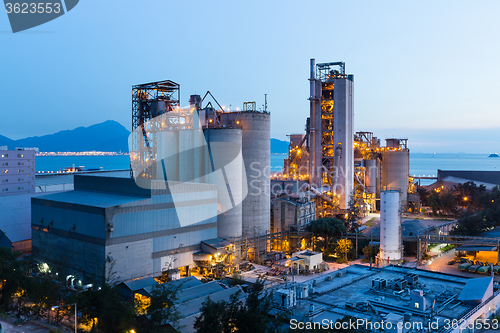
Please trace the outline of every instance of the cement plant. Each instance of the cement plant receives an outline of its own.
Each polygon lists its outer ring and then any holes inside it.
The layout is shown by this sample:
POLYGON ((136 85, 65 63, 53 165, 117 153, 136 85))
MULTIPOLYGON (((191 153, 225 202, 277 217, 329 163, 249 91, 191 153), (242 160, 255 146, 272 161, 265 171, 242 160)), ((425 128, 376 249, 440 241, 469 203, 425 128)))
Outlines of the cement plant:
MULTIPOLYGON (((108 171, 83 169, 75 166, 59 173, 35 174, 35 151, 23 148, 0 151, 0 191, 4 220, 2 245, 31 256, 33 274, 58 279, 70 294, 83 295, 90 290, 97 292, 110 283, 117 287, 125 300, 131 300, 140 315, 119 332, 143 332, 155 316, 147 310, 162 285, 175 286, 177 295, 163 305, 179 315, 157 324, 170 332, 202 332, 200 321, 208 297, 213 302, 246 302, 257 284, 263 288, 259 298, 271 301, 264 315, 273 319, 274 331, 309 332, 350 330, 364 332, 472 332, 480 328, 498 329, 497 310, 500 304, 500 236, 492 225, 487 234, 460 234, 461 223, 458 218, 434 219, 432 213, 455 217, 468 208, 475 188, 494 205, 500 178, 495 172, 439 170, 437 176, 410 176, 410 141, 404 137, 386 137, 386 133, 354 132, 354 75, 349 73, 345 62, 318 62, 310 58, 309 92, 303 91, 311 106, 302 133, 289 133, 289 147, 282 171, 271 171, 271 125, 273 110, 268 110, 266 95, 260 109, 255 101, 246 101, 236 110, 223 107, 209 90, 204 95, 192 94, 185 104, 180 95, 182 77, 132 86, 131 133, 129 137, 130 169, 108 171), (446 213, 446 206, 434 206, 435 197, 461 187, 460 204, 453 207, 455 215, 446 213), (428 186, 419 185, 426 180, 433 182, 428 186)), ((61 324, 79 331, 91 331, 99 323, 83 310, 67 313, 61 324), (88 324, 78 327, 77 318, 88 324)), ((58 306, 86 304, 75 296, 74 301, 61 302, 58 306)))

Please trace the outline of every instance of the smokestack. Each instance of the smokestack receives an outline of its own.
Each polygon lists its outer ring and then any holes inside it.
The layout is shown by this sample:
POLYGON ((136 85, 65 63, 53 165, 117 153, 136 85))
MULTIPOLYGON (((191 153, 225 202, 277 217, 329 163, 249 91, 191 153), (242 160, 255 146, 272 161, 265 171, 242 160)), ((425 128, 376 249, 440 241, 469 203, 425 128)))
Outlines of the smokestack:
POLYGON ((310 60, 310 79, 314 80, 315 78, 316 80, 315 69, 315 59, 313 58, 311 59, 310 60))

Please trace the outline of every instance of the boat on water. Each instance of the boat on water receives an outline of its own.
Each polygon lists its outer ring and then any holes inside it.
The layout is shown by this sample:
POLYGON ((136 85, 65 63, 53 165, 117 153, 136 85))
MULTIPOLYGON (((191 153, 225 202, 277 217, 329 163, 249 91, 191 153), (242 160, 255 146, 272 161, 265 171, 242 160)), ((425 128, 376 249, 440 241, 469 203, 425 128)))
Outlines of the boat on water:
POLYGON ((68 167, 63 169, 63 172, 74 172, 85 171, 85 167, 83 166, 77 166, 79 167, 71 166, 73 167, 68 167))
POLYGON ((494 153, 493 153, 488 156, 489 157, 500 157, 498 154, 494 153))

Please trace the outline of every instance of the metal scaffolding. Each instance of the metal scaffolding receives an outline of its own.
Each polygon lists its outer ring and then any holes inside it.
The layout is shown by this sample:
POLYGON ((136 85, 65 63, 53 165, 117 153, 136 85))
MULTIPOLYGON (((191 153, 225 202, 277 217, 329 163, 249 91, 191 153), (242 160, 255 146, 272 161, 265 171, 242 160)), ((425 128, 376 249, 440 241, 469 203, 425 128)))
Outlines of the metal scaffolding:
MULTIPOLYGON (((179 110, 180 90, 180 85, 169 80, 137 85, 132 87, 132 144, 130 152, 131 158, 131 163, 138 166, 147 164, 145 162, 156 158, 156 142, 155 133, 161 129, 155 127, 160 125, 154 122, 147 124, 152 119, 169 111, 179 110), (140 127, 142 131, 133 131, 140 127)), ((134 175, 147 179, 153 178, 156 174, 156 163, 153 163, 151 168, 144 170, 141 175, 134 175)), ((132 170, 138 170, 132 165, 132 170)))

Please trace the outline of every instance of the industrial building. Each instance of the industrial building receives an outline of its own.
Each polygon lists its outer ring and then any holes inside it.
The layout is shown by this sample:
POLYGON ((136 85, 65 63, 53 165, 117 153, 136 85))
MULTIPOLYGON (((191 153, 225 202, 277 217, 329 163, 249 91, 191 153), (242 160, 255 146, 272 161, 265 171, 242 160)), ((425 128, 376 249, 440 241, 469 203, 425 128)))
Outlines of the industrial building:
MULTIPOLYGON (((231 296, 235 295, 240 301, 246 300, 246 295, 240 287, 224 288, 216 281, 209 282, 204 284, 195 277, 188 277, 183 279, 168 282, 167 288, 171 290, 177 290, 175 299, 167 299, 168 304, 175 307, 179 314, 178 322, 167 322, 162 326, 174 328, 176 332, 183 333, 189 333, 194 332, 193 326, 196 319, 201 313, 201 308, 208 296, 213 302, 223 301, 230 302, 231 296)), ((152 289, 159 284, 154 278, 145 278, 126 282, 119 284, 122 294, 128 299, 134 299, 148 303, 151 297, 152 289)))
MULTIPOLYGON (((450 185, 454 185, 461 184, 468 182, 472 182, 479 186, 483 185, 488 190, 492 190, 496 186, 500 187, 500 171, 482 171, 442 170, 438 169, 437 180, 438 183, 445 182, 450 185)), ((432 189, 435 186, 430 185, 432 189)))
MULTIPOLYGON (((200 244, 203 240, 217 237, 217 192, 215 186, 210 184, 182 183, 185 200, 177 199, 177 206, 173 205, 172 195, 166 190, 143 189, 137 186, 132 178, 89 176, 75 176, 74 191, 50 194, 32 199, 32 234, 33 256, 39 261, 46 262, 55 269, 60 269, 78 277, 84 283, 99 283, 112 272, 119 281, 146 276, 156 276, 171 270, 196 267, 193 261, 193 253, 200 250, 200 244), (183 226, 176 213, 180 209, 185 215, 202 221, 193 225, 183 226)), ((180 194, 180 184, 176 187, 180 194)))
POLYGON ((315 64, 315 60, 311 58, 310 69, 310 116, 309 131, 310 181, 311 186, 318 188, 327 187, 331 197, 337 196, 340 209, 348 209, 349 198, 354 188, 354 152, 353 148, 354 142, 354 76, 345 74, 345 63, 339 62, 315 64))
POLYGON ((290 134, 289 154, 284 163, 283 173, 273 176, 272 184, 273 194, 275 186, 279 186, 280 181, 286 182, 295 181, 297 185, 284 189, 287 194, 308 191, 314 193, 317 206, 317 217, 334 216, 342 216, 350 209, 352 204, 360 208, 364 214, 380 210, 380 191, 385 190, 395 190, 400 192, 401 209, 415 211, 419 209, 419 199, 415 192, 413 180, 409 175, 409 150, 407 144, 408 139, 392 138, 386 139, 386 146, 381 146, 381 141, 370 132, 354 132, 354 108, 353 104, 354 78, 353 74, 345 74, 345 62, 317 63, 311 58, 310 91, 310 117, 306 119, 305 134, 290 134), (302 182, 307 182, 308 186, 303 187, 302 182))
POLYGON ((257 111, 255 102, 245 102, 242 111, 226 112, 209 92, 202 98, 198 95, 190 96, 190 108, 181 108, 179 102, 180 86, 170 80, 133 86, 133 131, 131 135, 130 148, 133 175, 140 186, 148 186, 148 180, 157 180, 216 184, 218 191, 218 211, 220 223, 225 226, 219 230, 218 237, 230 238, 239 237, 253 237, 266 234, 270 228, 270 115, 267 110, 257 111), (205 101, 207 96, 213 98, 214 104, 205 101))
POLYGON ((366 212, 372 212, 380 208, 380 195, 385 190, 399 191, 401 209, 407 209, 408 194, 413 192, 409 171, 407 139, 388 139, 384 148, 371 132, 353 132, 353 102, 354 76, 345 72, 344 62, 318 63, 311 59, 310 117, 306 120, 306 134, 291 134, 289 155, 282 174, 270 181, 270 116, 266 102, 263 110, 257 110, 255 102, 245 102, 241 111, 224 110, 211 93, 190 96, 189 107, 180 107, 180 85, 168 80, 132 86, 132 131, 129 141, 132 174, 123 178, 109 177, 75 176, 74 191, 34 199, 32 204, 33 252, 37 260, 55 263, 62 253, 83 253, 84 260, 61 265, 87 278, 105 278, 103 270, 111 261, 122 280, 161 274, 165 271, 180 269, 187 275, 192 268, 209 269, 214 264, 221 273, 231 270, 231 260, 264 259, 266 252, 301 250, 304 238, 300 230, 308 223, 323 216, 344 216, 348 211, 351 199, 366 212), (227 243, 226 250, 216 256, 204 246, 207 242, 215 244, 227 243), (129 252, 134 252, 134 260, 127 260, 129 252), (88 213, 94 223, 85 223, 88 213), (117 183, 117 188, 101 185, 117 183), (93 252, 100 260, 91 261, 93 252), (275 186, 281 187, 275 194, 275 186))
POLYGON ((35 193, 35 150, 20 150, 0 150, 0 196, 35 193))
POLYGON ((335 322, 349 316, 355 323, 355 330, 368 332, 423 332, 427 331, 452 332, 461 332, 469 326, 483 319, 490 319, 498 314, 498 308, 500 304, 500 291, 497 284, 493 282, 493 277, 471 278, 422 270, 391 266, 380 269, 373 269, 367 266, 354 265, 306 282, 293 284, 287 288, 282 286, 276 292, 283 297, 276 298, 276 309, 286 309, 291 315, 291 328, 300 328, 308 323, 310 328, 336 328, 335 322))
POLYGON ((134 129, 129 139, 132 173, 125 176, 74 175, 74 191, 50 194, 32 200, 32 224, 33 254, 36 260, 47 263, 55 269, 63 269, 83 283, 99 283, 113 271, 119 281, 168 273, 178 279, 180 272, 186 276, 191 269, 221 270, 220 274, 227 273, 232 269, 228 266, 235 257, 247 257, 247 251, 258 257, 266 251, 266 240, 251 243, 251 239, 270 234, 270 187, 268 171, 270 167, 270 115, 267 110, 256 111, 255 102, 245 103, 242 111, 226 113, 209 92, 203 97, 194 94, 190 98, 190 108, 179 107, 179 85, 171 81, 162 81, 132 87, 132 118, 134 129), (219 108, 214 108, 211 101, 202 106, 208 94, 219 108), (240 245, 234 249, 233 242, 240 245))
POLYGON ((309 198, 305 196, 301 197, 297 197, 293 196, 276 198, 272 200, 271 209, 271 232, 274 233, 283 230, 287 230, 291 227, 296 228, 302 228, 312 221, 316 220, 316 204, 314 200, 309 200, 309 198))

